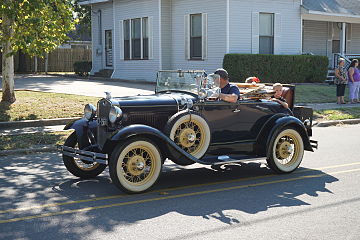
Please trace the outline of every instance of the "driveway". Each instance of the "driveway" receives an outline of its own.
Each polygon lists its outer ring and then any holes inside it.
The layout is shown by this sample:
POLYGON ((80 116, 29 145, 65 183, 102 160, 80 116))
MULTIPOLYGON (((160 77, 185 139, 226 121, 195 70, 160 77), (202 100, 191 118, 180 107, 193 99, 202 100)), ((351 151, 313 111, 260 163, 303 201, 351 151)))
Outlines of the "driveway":
POLYGON ((105 91, 111 92, 113 96, 130 96, 140 94, 150 94, 154 92, 155 87, 155 83, 133 83, 125 81, 115 80, 102 78, 90 79, 66 77, 49 75, 27 74, 20 74, 15 76, 15 89, 25 89, 48 92, 52 92, 74 94, 89 96, 103 97, 105 91))

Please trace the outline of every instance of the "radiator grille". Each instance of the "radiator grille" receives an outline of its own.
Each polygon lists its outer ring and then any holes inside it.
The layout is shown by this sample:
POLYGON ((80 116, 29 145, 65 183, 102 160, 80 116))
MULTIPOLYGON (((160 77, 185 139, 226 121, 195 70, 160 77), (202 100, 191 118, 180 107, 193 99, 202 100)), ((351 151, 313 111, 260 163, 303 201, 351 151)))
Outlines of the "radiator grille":
POLYGON ((101 148, 104 144, 108 136, 108 126, 107 128, 108 120, 108 116, 110 111, 111 105, 111 103, 105 99, 103 99, 98 102, 97 110, 98 108, 98 114, 97 112, 98 117, 97 140, 97 142, 101 148))

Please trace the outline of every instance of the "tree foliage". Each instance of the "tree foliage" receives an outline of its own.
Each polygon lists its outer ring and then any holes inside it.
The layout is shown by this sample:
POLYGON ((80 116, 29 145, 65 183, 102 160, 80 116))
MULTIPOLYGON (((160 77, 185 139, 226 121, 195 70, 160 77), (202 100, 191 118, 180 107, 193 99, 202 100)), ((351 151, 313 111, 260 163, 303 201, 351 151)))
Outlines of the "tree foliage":
POLYGON ((67 33, 74 28, 75 23, 72 12, 73 12, 73 6, 71 0, 0 0, 0 15, 2 16, 6 15, 9 20, 10 18, 11 26, 14 32, 13 36, 7 36, 2 33, 4 29, 0 29, 0 41, 3 42, 10 41, 14 55, 19 49, 31 55, 41 56, 46 52, 50 52, 67 39, 67 33))
POLYGON ((13 55, 19 50, 32 56, 42 56, 54 49, 68 39, 67 33, 75 28, 76 21, 73 16, 73 4, 71 0, 0 0, 0 41, 2 45, 3 57, 2 61, 3 89, 2 100, 11 103, 15 101, 14 86, 14 78, 13 55))

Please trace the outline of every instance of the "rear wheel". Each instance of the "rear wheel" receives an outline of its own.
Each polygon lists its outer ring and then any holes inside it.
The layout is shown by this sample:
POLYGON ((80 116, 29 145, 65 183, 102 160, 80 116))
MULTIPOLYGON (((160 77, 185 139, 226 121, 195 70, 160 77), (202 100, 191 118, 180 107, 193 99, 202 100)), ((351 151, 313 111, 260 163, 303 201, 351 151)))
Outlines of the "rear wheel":
POLYGON ((134 137, 118 146, 114 153, 111 156, 109 167, 110 176, 114 184, 123 191, 130 193, 138 193, 146 191, 156 183, 160 175, 162 167, 162 157, 159 148, 150 139, 138 137, 134 137))
MULTIPOLYGON (((65 166, 69 172, 78 177, 86 179, 95 177, 102 173, 106 167, 106 165, 104 164, 96 163, 85 161, 79 160, 81 159, 76 159, 73 157, 63 155, 63 161, 65 166)), ((66 140, 64 144, 64 146, 66 146, 74 148, 78 148, 78 145, 76 132, 73 132, 66 140)))
POLYGON ((281 131, 273 140, 269 147, 270 148, 268 152, 267 162, 270 168, 276 172, 281 173, 288 173, 294 171, 300 164, 302 160, 304 152, 304 146, 302 138, 298 132, 294 129, 290 128, 286 128, 281 131))

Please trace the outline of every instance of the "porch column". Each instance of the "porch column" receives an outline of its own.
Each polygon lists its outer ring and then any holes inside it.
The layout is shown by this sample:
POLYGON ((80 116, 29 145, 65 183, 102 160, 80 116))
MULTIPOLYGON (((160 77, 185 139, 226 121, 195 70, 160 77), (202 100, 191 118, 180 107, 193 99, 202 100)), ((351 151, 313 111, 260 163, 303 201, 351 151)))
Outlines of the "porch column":
POLYGON ((340 51, 341 55, 344 55, 346 51, 346 44, 345 46, 346 42, 346 22, 345 24, 343 21, 342 26, 340 34, 340 51))

